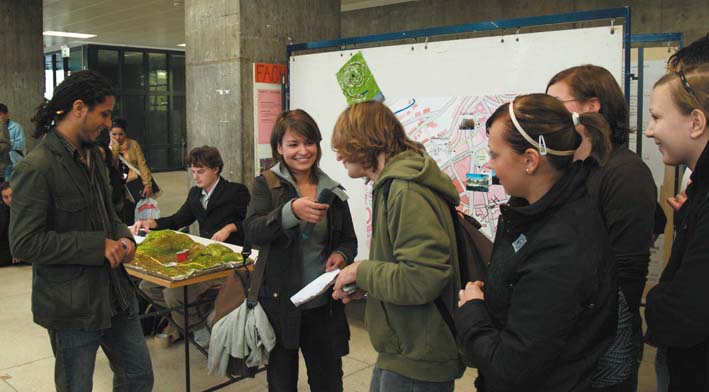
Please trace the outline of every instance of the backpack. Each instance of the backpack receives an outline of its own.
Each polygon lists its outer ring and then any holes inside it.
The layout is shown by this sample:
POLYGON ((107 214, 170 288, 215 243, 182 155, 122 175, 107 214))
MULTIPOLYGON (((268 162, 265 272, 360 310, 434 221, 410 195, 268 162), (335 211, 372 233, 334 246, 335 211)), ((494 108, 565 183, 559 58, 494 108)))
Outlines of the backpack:
MULTIPOLYGON (((460 273, 460 280, 461 288, 464 288, 467 282, 485 279, 492 252, 493 243, 483 233, 479 231, 481 224, 474 218, 457 210, 455 206, 449 204, 449 207, 455 231, 458 254, 458 265, 460 273)), ((434 302, 444 320, 455 338, 456 330, 450 311, 446 307, 442 297, 438 297, 434 302)), ((391 185, 393 179, 389 179, 381 186, 380 190, 384 196, 385 202, 387 201, 391 185)))

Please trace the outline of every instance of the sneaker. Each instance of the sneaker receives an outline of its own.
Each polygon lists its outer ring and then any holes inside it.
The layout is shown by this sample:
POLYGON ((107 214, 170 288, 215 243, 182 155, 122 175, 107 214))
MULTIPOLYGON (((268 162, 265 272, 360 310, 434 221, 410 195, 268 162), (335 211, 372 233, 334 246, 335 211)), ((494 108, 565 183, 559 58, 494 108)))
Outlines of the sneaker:
POLYGON ((201 327, 193 332, 193 335, 195 342, 205 349, 209 347, 210 339, 210 334, 209 330, 205 327, 201 327))

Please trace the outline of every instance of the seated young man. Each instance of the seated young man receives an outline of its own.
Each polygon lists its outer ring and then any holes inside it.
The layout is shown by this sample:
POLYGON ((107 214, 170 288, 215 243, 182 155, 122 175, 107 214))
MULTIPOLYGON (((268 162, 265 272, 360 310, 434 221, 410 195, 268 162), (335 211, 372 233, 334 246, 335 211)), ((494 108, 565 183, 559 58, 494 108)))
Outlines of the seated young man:
MULTIPOLYGON (((146 231, 166 229, 176 230, 189 225, 196 220, 199 224, 199 232, 201 237, 242 246, 244 239, 242 224, 250 198, 249 190, 242 184, 228 181, 219 175, 224 165, 219 152, 216 147, 205 146, 192 149, 187 157, 187 164, 190 168, 196 186, 192 187, 183 206, 174 214, 165 218, 137 221, 132 228, 134 236, 142 229, 146 231)), ((163 287, 144 280, 140 285, 140 289, 153 301, 159 305, 171 308, 183 305, 183 288, 172 289, 163 287)), ((195 340, 202 346, 208 345, 209 333, 204 324, 204 318, 196 307, 189 307, 190 328, 194 331, 195 340)), ((192 304, 205 292, 214 285, 215 281, 209 281, 189 286, 188 301, 192 304)), ((180 327, 184 328, 184 318, 181 312, 174 311, 171 316, 180 327)))

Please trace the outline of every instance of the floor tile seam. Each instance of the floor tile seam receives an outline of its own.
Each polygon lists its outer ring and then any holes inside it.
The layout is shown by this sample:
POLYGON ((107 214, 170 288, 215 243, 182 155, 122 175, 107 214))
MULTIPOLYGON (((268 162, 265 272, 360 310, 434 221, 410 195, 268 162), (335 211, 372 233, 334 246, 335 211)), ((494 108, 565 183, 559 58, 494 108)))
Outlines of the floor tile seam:
POLYGON ((0 369, 0 372, 4 372, 13 369, 31 364, 44 360, 49 359, 55 357, 52 355, 44 357, 35 360, 26 362, 16 365, 11 366, 6 368, 0 369))

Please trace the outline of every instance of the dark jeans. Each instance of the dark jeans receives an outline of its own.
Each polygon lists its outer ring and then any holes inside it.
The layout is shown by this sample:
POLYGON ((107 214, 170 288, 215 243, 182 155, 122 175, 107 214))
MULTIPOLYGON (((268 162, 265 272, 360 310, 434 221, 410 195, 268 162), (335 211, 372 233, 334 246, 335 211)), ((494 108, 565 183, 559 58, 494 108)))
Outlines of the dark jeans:
POLYGON ((137 316, 128 316, 127 312, 114 316, 111 321, 112 327, 104 330, 87 332, 83 331, 49 330, 50 340, 55 357, 55 384, 58 392, 90 392, 92 388, 94 370, 97 351, 100 345, 109 361, 110 366, 114 373, 113 386, 114 391, 138 392, 151 391, 153 387, 153 376, 151 360, 144 338, 140 322, 137 316))
MULTIPOLYGON (((341 357, 334 344, 334 326, 330 316, 330 306, 326 305, 318 308, 303 310, 301 314, 300 346, 306 365, 309 385, 312 392, 334 392, 343 391, 342 378, 343 374, 341 357)), ((268 392, 297 392, 299 360, 297 350, 288 350, 278 343, 269 355, 269 363, 267 367, 268 392)))
POLYGON ((655 362, 656 380, 656 387, 657 392, 666 392, 669 390, 670 378, 669 369, 667 359, 667 347, 657 347, 655 362))
POLYGON ((454 392, 454 381, 440 382, 431 382, 415 380, 391 371, 379 368, 375 365, 370 386, 370 392, 454 392))

